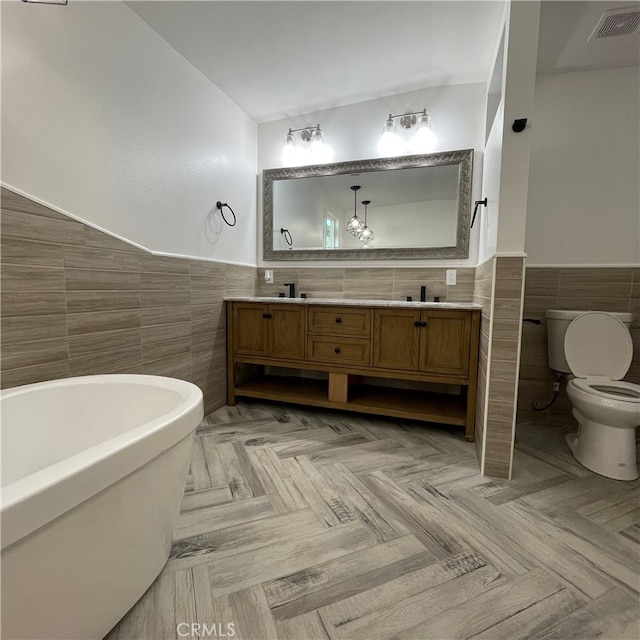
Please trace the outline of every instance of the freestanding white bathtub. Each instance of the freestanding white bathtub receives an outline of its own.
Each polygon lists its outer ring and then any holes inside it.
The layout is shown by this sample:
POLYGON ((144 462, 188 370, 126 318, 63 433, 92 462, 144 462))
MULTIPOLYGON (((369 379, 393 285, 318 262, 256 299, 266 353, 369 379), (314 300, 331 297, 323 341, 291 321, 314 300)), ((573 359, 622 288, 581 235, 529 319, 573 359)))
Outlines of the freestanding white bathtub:
POLYGON ((188 466, 194 431, 203 416, 202 392, 196 385, 180 380, 155 376, 115 374, 64 379, 6 390, 1 393, 2 441, 2 638, 29 638, 102 639, 153 582, 167 560, 188 466))

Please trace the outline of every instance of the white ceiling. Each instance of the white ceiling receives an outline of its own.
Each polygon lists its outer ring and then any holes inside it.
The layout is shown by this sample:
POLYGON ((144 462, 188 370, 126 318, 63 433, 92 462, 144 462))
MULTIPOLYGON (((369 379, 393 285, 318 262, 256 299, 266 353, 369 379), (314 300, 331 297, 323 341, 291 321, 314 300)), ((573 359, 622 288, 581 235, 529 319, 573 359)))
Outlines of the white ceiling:
POLYGON ((603 0, 590 2, 547 0, 542 3, 541 10, 537 73, 542 74, 591 69, 637 66, 640 64, 640 37, 636 35, 612 37, 587 41, 603 12, 623 7, 633 7, 640 8, 640 4, 631 0, 603 0))
MULTIPOLYGON (((488 81, 504 6, 503 0, 406 1, 401 0, 365 1, 160 1, 149 0, 126 2, 138 15, 257 122, 265 122, 347 104, 428 87, 488 81)), ((629 36, 586 42, 602 11, 634 3, 608 0, 595 2, 544 0, 541 11, 539 74, 581 69, 639 65, 638 36, 629 36)))

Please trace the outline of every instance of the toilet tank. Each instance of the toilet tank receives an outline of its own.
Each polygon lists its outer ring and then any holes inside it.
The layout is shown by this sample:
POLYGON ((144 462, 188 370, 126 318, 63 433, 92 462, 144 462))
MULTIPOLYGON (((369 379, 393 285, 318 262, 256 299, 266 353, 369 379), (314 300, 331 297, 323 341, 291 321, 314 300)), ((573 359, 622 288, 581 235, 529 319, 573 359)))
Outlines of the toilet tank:
MULTIPOLYGON (((547 322, 548 360, 549 366, 552 370, 567 373, 572 373, 564 355, 564 342, 566 330, 572 321, 578 316, 586 312, 583 310, 547 310, 545 314, 547 322)), ((607 312, 621 320, 625 325, 629 329, 633 317, 631 313, 607 312)))

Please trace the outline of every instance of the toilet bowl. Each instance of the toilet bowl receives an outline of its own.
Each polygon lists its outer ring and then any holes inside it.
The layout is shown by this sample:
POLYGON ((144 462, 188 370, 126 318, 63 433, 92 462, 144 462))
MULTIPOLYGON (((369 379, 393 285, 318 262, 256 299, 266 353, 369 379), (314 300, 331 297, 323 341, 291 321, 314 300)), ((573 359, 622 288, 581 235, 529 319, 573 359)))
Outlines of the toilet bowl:
POLYGON ((636 459, 635 427, 640 425, 640 385, 620 381, 628 371, 633 355, 633 347, 630 332, 620 319, 604 312, 586 312, 577 316, 568 326, 564 339, 564 355, 574 378, 567 384, 567 393, 572 404, 572 411, 579 424, 579 432, 566 436, 566 441, 575 458, 585 467, 599 474, 613 479, 629 481, 639 477, 636 459))

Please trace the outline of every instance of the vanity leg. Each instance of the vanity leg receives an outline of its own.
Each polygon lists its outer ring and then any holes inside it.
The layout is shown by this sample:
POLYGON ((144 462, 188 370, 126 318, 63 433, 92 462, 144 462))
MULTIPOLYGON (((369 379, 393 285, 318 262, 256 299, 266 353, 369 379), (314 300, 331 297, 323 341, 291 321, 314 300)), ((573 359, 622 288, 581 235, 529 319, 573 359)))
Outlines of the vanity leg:
MULTIPOLYGON (((475 438, 475 423, 477 394, 478 372, 478 358, 477 356, 470 361, 469 381, 466 390, 466 412, 465 435, 465 440, 469 442, 473 442, 475 438)), ((470 354, 479 354, 480 317, 480 313, 475 313, 472 318, 470 354)))
POLYGON ((470 442, 474 442, 475 438, 475 416, 471 417, 473 418, 467 419, 467 423, 465 427, 465 441, 470 442))
POLYGON ((236 381, 236 367, 234 362, 233 353, 232 309, 232 305, 226 303, 226 338, 227 360, 226 364, 227 382, 227 405, 232 406, 236 405, 235 389, 236 381))
POLYGON ((227 405, 232 406, 236 406, 235 387, 235 368, 232 362, 228 364, 227 375, 227 405))
POLYGON ((330 372, 329 377, 328 399, 332 402, 346 403, 348 400, 348 374, 330 372))

